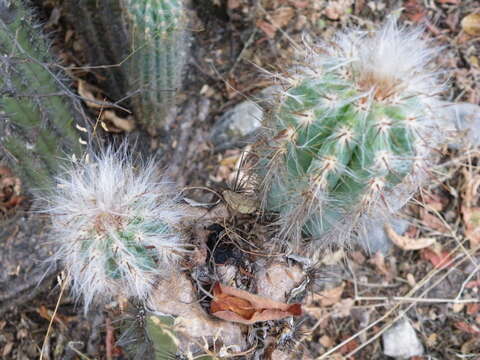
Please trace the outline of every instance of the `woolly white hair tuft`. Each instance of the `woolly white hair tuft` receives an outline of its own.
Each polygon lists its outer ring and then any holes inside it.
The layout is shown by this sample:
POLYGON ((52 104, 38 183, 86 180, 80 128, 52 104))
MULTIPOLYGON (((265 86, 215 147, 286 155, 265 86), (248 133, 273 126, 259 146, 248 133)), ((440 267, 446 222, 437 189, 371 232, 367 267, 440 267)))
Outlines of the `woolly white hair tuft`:
POLYGON ((156 281, 164 272, 174 269, 180 254, 186 250, 178 231, 173 229, 182 217, 182 210, 177 201, 179 194, 173 185, 160 177, 153 161, 137 166, 128 154, 125 146, 119 150, 107 149, 90 161, 78 162, 66 169, 62 175, 57 178, 57 186, 47 200, 50 206, 46 212, 52 217, 52 237, 58 249, 52 260, 61 260, 72 281, 72 291, 76 297, 83 297, 86 312, 92 303, 109 301, 117 296, 134 297, 145 300, 156 281))
POLYGON ((438 73, 427 68, 438 55, 442 48, 432 45, 431 41, 424 38, 422 26, 409 28, 398 24, 395 18, 391 18, 381 28, 373 32, 354 30, 339 33, 335 40, 337 46, 332 49, 331 55, 340 57, 351 64, 352 76, 356 76, 360 88, 364 90, 374 90, 384 97, 402 94, 428 95, 430 96, 438 94, 444 89, 438 80, 438 73))

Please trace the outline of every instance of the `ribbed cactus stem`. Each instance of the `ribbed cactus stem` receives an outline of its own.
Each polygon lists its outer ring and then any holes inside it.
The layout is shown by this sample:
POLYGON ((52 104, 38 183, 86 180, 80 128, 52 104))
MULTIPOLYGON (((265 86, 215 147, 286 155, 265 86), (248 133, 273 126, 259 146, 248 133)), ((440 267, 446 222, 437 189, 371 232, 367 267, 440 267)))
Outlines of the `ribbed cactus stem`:
POLYGON ((171 109, 175 104, 176 92, 181 83, 187 52, 187 25, 185 9, 182 0, 126 0, 126 12, 130 21, 131 50, 130 67, 128 74, 130 89, 139 92, 133 96, 134 109, 138 119, 145 127, 159 127, 171 109))
POLYGON ((86 67, 93 66, 92 71, 101 74, 97 78, 100 86, 111 101, 121 101, 121 105, 126 106, 130 105, 128 99, 127 66, 124 62, 129 52, 129 39, 125 21, 123 0, 65 0, 63 8, 66 18, 75 29, 76 36, 82 39, 85 44, 83 52, 86 58, 86 67))
POLYGON ((20 172, 27 184, 38 188, 51 183, 52 176, 57 170, 61 159, 70 154, 80 153, 79 137, 74 128, 74 118, 72 109, 72 99, 67 94, 67 88, 58 81, 63 80, 60 74, 47 66, 53 63, 53 59, 48 52, 48 48, 45 39, 34 24, 30 11, 20 2, 15 2, 16 5, 0 5, 0 52, 2 56, 0 67, 0 107, 5 116, 0 125, 0 142, 6 152, 5 157, 11 161, 20 172))
POLYGON ((288 88, 280 95, 278 104, 271 113, 268 124, 272 130, 272 137, 265 140, 260 147, 259 175, 266 209, 280 213, 283 234, 289 238, 299 239, 304 235, 337 243, 349 240, 353 234, 358 234, 365 221, 384 216, 397 209, 399 204, 392 203, 393 195, 401 191, 410 193, 425 175, 424 166, 429 157, 432 144, 436 141, 433 126, 432 108, 435 95, 439 90, 434 74, 426 69, 436 51, 429 48, 418 30, 401 29, 392 21, 373 34, 355 31, 342 34, 335 39, 336 45, 315 50, 310 48, 303 64, 295 68, 286 79, 288 88))

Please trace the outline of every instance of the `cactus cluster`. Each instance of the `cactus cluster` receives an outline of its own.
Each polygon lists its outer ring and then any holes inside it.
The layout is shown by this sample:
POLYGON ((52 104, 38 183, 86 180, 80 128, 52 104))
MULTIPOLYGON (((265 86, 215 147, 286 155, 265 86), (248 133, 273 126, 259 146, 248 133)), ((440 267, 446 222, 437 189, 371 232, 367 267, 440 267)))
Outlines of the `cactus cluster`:
POLYGON ((148 127, 154 125, 166 117, 169 111, 174 104, 177 89, 180 85, 187 52, 187 38, 186 34, 187 26, 185 8, 182 0, 126 0, 125 10, 129 22, 130 42, 131 42, 128 77, 130 88, 139 93, 132 96, 134 110, 138 118, 148 127))
POLYGON ((375 33, 352 31, 338 35, 331 45, 309 47, 301 64, 295 67, 284 77, 286 88, 278 97, 278 102, 268 116, 266 124, 271 131, 257 146, 259 157, 257 171, 264 207, 269 211, 278 212, 283 236, 297 240, 306 235, 324 242, 340 244, 362 231, 366 221, 381 217, 386 217, 401 206, 425 175, 431 147, 436 140, 432 110, 435 103, 435 96, 440 90, 435 72, 427 67, 438 50, 422 39, 420 31, 400 28, 391 20, 375 33))
POLYGON ((53 230, 52 236, 57 243, 58 250, 53 260, 61 259, 73 282, 73 293, 83 297, 86 311, 92 302, 104 302, 119 296, 136 298, 141 301, 145 300, 155 283, 162 275, 174 270, 178 259, 186 249, 176 227, 183 215, 182 208, 177 204, 175 188, 166 181, 159 181, 153 161, 136 167, 132 159, 125 154, 125 150, 116 150, 108 149, 90 162, 80 162, 69 167, 62 176, 57 177, 57 186, 48 199, 50 206, 48 213, 52 216, 53 230))
POLYGON ((61 83, 64 79, 60 73, 49 67, 54 61, 48 50, 47 42, 35 24, 30 10, 21 1, 14 4, 0 4, 0 53, 2 57, 0 64, 0 106, 3 113, 0 120, 0 143, 6 152, 5 157, 10 160, 26 184, 38 188, 42 188, 51 184, 52 176, 57 171, 60 159, 64 158, 66 154, 78 154, 80 150, 79 137, 74 128, 75 119, 74 115, 73 98, 68 93, 67 87, 61 83))

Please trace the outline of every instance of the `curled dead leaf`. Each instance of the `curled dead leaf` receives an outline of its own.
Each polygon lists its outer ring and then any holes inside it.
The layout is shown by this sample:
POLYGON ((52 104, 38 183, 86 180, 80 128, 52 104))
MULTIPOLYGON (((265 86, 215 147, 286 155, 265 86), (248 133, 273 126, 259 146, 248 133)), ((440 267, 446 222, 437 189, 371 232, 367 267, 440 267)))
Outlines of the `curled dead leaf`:
POLYGON ((224 320, 241 323, 249 325, 261 321, 277 320, 291 316, 298 316, 302 314, 301 304, 288 304, 275 301, 267 298, 252 294, 246 291, 223 285, 217 282, 213 288, 213 298, 210 309, 212 315, 224 320))
POLYGON ((417 250, 422 249, 428 247, 432 245, 436 242, 435 238, 419 238, 417 239, 406 236, 402 236, 396 233, 389 223, 385 225, 385 230, 388 236, 395 245, 404 250, 417 250))
POLYGON ((101 101, 100 99, 96 99, 89 85, 83 80, 79 80, 77 90, 79 94, 84 100, 87 106, 93 108, 99 109, 105 107, 97 103, 97 101, 101 101), (89 100, 94 100, 92 101, 87 101, 89 100))
POLYGON ((474 13, 468 15, 462 19, 461 24, 463 30, 468 34, 472 36, 480 36, 480 13, 474 13))
POLYGON ((106 131, 117 133, 125 131, 126 132, 131 132, 135 127, 135 122, 131 116, 124 118, 117 116, 115 112, 110 110, 102 111, 101 117, 101 121, 106 122, 106 131))

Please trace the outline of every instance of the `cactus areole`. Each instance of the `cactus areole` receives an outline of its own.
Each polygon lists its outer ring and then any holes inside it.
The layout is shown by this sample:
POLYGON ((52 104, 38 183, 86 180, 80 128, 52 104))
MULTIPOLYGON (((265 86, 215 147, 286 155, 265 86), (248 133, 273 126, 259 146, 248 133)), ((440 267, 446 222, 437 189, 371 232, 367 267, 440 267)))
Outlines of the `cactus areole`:
POLYGON ((397 204, 389 204, 389 197, 400 187, 412 189, 424 171, 433 137, 429 132, 435 93, 439 90, 435 74, 425 69, 438 50, 429 48, 420 31, 401 29, 392 21, 373 34, 353 31, 337 36, 335 45, 318 49, 309 48, 300 66, 294 67, 285 79, 285 90, 279 94, 277 103, 266 120, 272 135, 260 142, 258 173, 266 211, 279 212, 283 235, 299 239, 303 235, 344 243, 356 233, 366 218, 388 215, 397 204))

